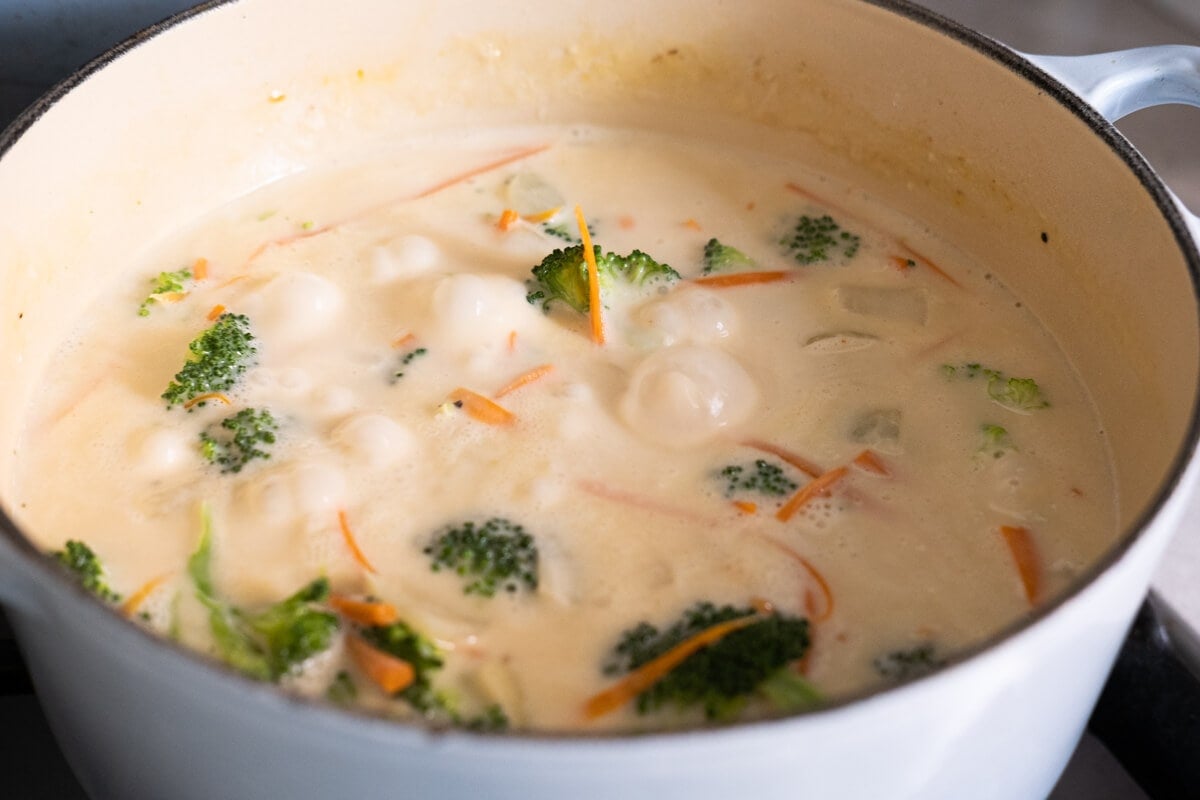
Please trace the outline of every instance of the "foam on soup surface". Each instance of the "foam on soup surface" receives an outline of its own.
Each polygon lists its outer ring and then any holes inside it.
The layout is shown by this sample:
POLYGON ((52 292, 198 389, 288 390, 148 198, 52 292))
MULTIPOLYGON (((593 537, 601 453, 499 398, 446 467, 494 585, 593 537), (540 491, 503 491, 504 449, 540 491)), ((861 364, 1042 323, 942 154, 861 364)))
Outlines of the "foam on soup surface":
POLYGON ((1106 444, 1085 391, 1050 336, 992 274, 902 216, 798 165, 698 143, 604 129, 506 131, 495 138, 416 143, 361 167, 299 177, 240 200, 164 242, 122 279, 63 348, 27 426, 21 499, 28 529, 46 550, 58 552, 132 618, 253 676, 307 694, 443 724, 544 730, 649 729, 787 713, 928 671, 1055 596, 1114 540, 1116 509, 1106 444), (574 207, 586 211, 597 264, 586 259, 574 207))

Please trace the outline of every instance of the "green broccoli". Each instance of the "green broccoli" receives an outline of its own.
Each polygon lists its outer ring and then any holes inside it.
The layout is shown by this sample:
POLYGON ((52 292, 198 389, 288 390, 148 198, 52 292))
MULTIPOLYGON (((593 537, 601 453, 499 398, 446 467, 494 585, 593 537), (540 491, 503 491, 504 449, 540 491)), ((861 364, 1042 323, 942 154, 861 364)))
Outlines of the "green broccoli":
POLYGON ((479 716, 461 721, 463 727, 476 732, 499 732, 509 729, 509 719, 503 708, 497 704, 491 704, 485 708, 479 716))
POLYGON ((222 600, 216 595, 211 577, 212 555, 211 519, 206 508, 203 515, 203 530, 199 546, 188 562, 188 570, 195 586, 197 599, 208 609, 210 628, 218 656, 234 669, 257 680, 276 681, 305 660, 329 648, 340 624, 336 615, 316 606, 329 598, 330 587, 326 578, 318 578, 291 596, 259 612, 249 613, 222 600))
POLYGON ((945 665, 946 660, 937 656, 936 649, 932 643, 923 643, 910 648, 892 651, 873 660, 873 665, 879 676, 892 681, 904 681, 930 673, 945 665))
POLYGON ((394 384, 404 377, 407 369, 412 362, 428 354, 426 347, 418 347, 411 350, 401 357, 399 367, 393 374, 389 383, 394 384))
POLYGON ((162 395, 170 406, 184 404, 204 394, 223 392, 233 387, 248 367, 257 352, 249 321, 245 315, 225 313, 209 328, 199 334, 188 346, 191 354, 183 367, 175 376, 162 395))
POLYGON ((88 545, 79 540, 70 540, 65 543, 64 550, 54 551, 50 555, 71 572, 83 587, 105 601, 111 603, 121 602, 122 597, 109 586, 105 577, 105 571, 98 557, 88 545))
MULTIPOLYGON (((548 309, 551 302, 559 300, 581 313, 589 312, 590 305, 587 271, 582 244, 562 249, 557 249, 548 255, 534 268, 527 299, 531 304, 541 303, 543 309, 548 309)), ((593 245, 601 287, 623 283, 628 285, 643 286, 679 280, 679 274, 669 266, 661 263, 639 250, 634 250, 627 257, 605 252, 597 245, 593 245)))
MULTIPOLYGON (((819 694, 790 667, 804 655, 809 646, 808 620, 772 612, 695 652, 637 698, 637 711, 643 714, 671 705, 681 709, 701 707, 709 719, 727 721, 737 716, 753 697, 764 699, 776 712, 794 710, 819 701, 819 694)), ((638 668, 715 625, 758 613, 752 608, 718 607, 709 602, 699 602, 684 612, 680 619, 662 632, 645 621, 625 632, 613 651, 613 657, 603 669, 607 675, 620 675, 638 668)))
POLYGON ((326 700, 338 705, 350 705, 357 697, 358 691, 355 683, 347 671, 341 670, 337 674, 326 690, 326 700))
POLYGON ((165 296, 185 292, 184 281, 191 280, 192 272, 188 267, 174 272, 163 272, 155 279, 150 279, 153 286, 152 291, 141 304, 138 311, 139 316, 146 317, 150 315, 152 304, 163 302, 165 296))
POLYGON ((979 449, 980 453, 988 454, 996 458, 1002 457, 1006 452, 1016 449, 1006 428, 992 423, 984 423, 981 427, 982 443, 979 449))
POLYGON ((449 525, 437 533, 423 551, 432 558, 432 571, 451 570, 465 580, 464 593, 492 597, 501 586, 510 593, 518 591, 522 586, 530 590, 536 589, 538 584, 538 550, 533 537, 521 526, 501 518, 492 518, 480 524, 470 521, 455 525, 449 525))
POLYGON ((943 364, 940 369, 947 378, 963 377, 970 380, 980 377, 986 378, 988 396, 994 401, 1003 406, 1017 412, 1031 411, 1049 407, 1050 403, 1045 398, 1040 388, 1033 378, 1009 378, 1001 371, 986 367, 974 361, 960 365, 943 364))
POLYGON ((789 479, 781 467, 764 459, 758 459, 751 466, 733 465, 726 466, 717 473, 718 478, 724 479, 726 485, 724 496, 729 497, 745 492, 751 492, 769 496, 788 496, 798 488, 798 484, 789 479))
POLYGON ((742 268, 749 269, 758 269, 755 261, 738 249, 722 243, 717 238, 712 238, 706 243, 703 254, 704 274, 742 268))
MULTIPOLYGON (((549 222, 542 222, 541 227, 542 231, 547 235, 575 245, 581 245, 581 238, 565 224, 560 223, 556 224, 549 222)), ((594 237, 595 233, 590 223, 588 226, 589 236, 594 237)))
POLYGON ((430 718, 444 717, 453 719, 455 715, 453 704, 449 696, 436 690, 433 685, 433 678, 443 665, 443 658, 435 643, 403 622, 399 621, 388 625, 364 627, 360 632, 364 640, 376 648, 410 664, 414 671, 414 681, 396 695, 430 718))
POLYGON ((805 265, 829 261, 836 257, 847 262, 854 257, 861 245, 861 240, 858 235, 845 230, 829 215, 814 218, 807 215, 801 215, 795 224, 779 241, 784 254, 793 258, 798 264, 805 265))
POLYGON ((261 445, 270 445, 276 442, 277 423, 269 411, 264 409, 245 408, 222 420, 219 426, 231 435, 223 434, 218 431, 216 435, 207 430, 199 433, 201 453, 209 462, 219 465, 223 473, 238 473, 254 458, 270 459, 270 453, 260 448, 261 445))

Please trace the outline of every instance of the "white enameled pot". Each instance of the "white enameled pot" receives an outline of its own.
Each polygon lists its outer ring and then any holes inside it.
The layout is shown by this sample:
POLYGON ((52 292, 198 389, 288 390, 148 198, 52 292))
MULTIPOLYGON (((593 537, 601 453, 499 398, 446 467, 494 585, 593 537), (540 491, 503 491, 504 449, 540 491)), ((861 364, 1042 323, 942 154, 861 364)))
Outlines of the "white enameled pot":
POLYGON ((898 0, 687 0, 584 2, 233 0, 204 6, 122 46, 52 92, 0 137, 0 499, 0 588, 48 718, 82 784, 94 800, 376 798, 964 798, 1019 800, 1046 796, 1073 750, 1153 569, 1197 488, 1197 389, 1200 373, 1197 224, 1105 119, 1147 103, 1196 101, 1200 55, 1187 48, 1068 60, 1023 56, 898 0), (338 162, 413 133, 501 124, 582 121, 665 130, 788 153, 853 181, 987 260, 1052 330, 1092 389, 1114 450, 1124 538, 1074 589, 927 678, 788 719, 669 735, 590 737, 438 733, 288 697, 145 633, 71 584, 21 534, 21 498, 15 487, 22 417, 34 402, 45 359, 112 271, 176 225, 279 177, 338 162))

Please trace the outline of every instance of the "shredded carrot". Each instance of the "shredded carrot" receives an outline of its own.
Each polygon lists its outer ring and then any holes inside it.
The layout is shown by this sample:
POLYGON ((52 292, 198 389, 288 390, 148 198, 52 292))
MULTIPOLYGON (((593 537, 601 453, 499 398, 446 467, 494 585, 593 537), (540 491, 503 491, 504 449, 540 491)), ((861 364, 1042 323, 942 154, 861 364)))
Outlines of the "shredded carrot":
POLYGON ((213 401, 220 403, 227 406, 231 405, 231 401, 226 395, 216 392, 212 392, 195 396, 183 403, 183 409, 190 409, 198 404, 213 401))
POLYGON ((391 695, 401 691, 411 685, 415 679, 415 670, 409 662, 386 653, 372 646, 359 636, 352 634, 346 637, 347 649, 354 662, 364 674, 384 691, 391 695))
POLYGON ((1031 606, 1036 604, 1040 596, 1041 572, 1037 551, 1029 530, 1025 527, 1001 525, 999 530, 1012 556, 1023 586, 1026 598, 1031 606))
POLYGON ((165 574, 150 579, 125 600, 125 602, 121 605, 120 610, 126 617, 132 617, 148 597, 160 586, 166 581, 169 576, 165 574))
POLYGON ((709 288, 724 288, 777 282, 786 279, 789 275, 789 271, 756 271, 711 275, 692 279, 692 283, 709 288))
POLYGON ((226 310, 225 306, 221 304, 216 304, 209 312, 206 316, 207 321, 214 321, 220 317, 226 310))
POLYGON ((384 625, 389 625, 395 622, 399 617, 398 613, 394 606, 384 602, 355 600, 344 596, 335 594, 330 597, 329 604, 332 608, 344 617, 356 623, 369 626, 384 625))
POLYGON ((732 505, 743 514, 751 515, 757 513, 757 503, 746 501, 736 501, 732 501, 732 505))
POLYGON ((683 226, 691 230, 698 231, 702 230, 701 225, 694 219, 690 218, 682 222, 683 226))
POLYGON ((962 284, 930 260, 913 249, 905 242, 901 240, 900 245, 910 258, 918 262, 929 269, 940 277, 958 288, 963 288, 962 284))
POLYGON ((540 145, 522 149, 496 160, 453 176, 420 192, 414 196, 414 200, 424 198, 472 178, 524 159, 542 152, 548 149, 549 145, 540 145))
POLYGON ((415 341, 416 337, 414 333, 409 332, 395 339, 391 345, 394 349, 402 348, 415 341))
POLYGON ((598 481, 584 479, 577 482, 577 486, 583 491, 598 498, 656 513, 705 524, 716 524, 715 520, 707 517, 687 507, 670 505, 655 498, 618 488, 611 487, 598 481))
POLYGON ((755 614, 716 624, 685 640, 669 650, 629 673, 614 685, 588 699, 584 707, 585 718, 596 719, 618 709, 652 686, 692 655, 703 648, 719 641, 727 635, 761 620, 761 615, 755 614))
POLYGON ((855 457, 852 463, 856 466, 865 471, 882 476, 888 477, 892 474, 887 466, 878 455, 869 449, 864 450, 855 457))
POLYGON ((209 271, 209 262, 205 257, 199 257, 194 263, 192 270, 192 276, 194 280, 199 281, 207 279, 209 271))
POLYGON ((539 223, 548 221, 554 217, 561 209, 561 207, 555 207, 537 213, 524 215, 521 218, 528 222, 535 223, 539 223))
POLYGON ((589 315, 591 335, 593 342, 598 345, 605 345, 605 335, 598 274, 598 268, 589 230, 580 206, 575 206, 575 214, 580 233, 584 256, 587 268, 589 299, 589 315))
POLYGON ((509 352, 514 352, 516 348, 517 338, 518 340, 518 334, 516 330, 514 330, 509 333, 508 340, 508 348, 509 352))
POLYGON ((490 399, 468 389, 460 387, 452 392, 449 396, 449 400, 465 410, 467 414, 477 421, 492 425, 505 425, 510 424, 516 419, 514 414, 490 399))
POLYGON ((494 398, 499 399, 519 389, 544 377, 554 370, 553 364, 545 364, 534 368, 520 375, 504 387, 494 394, 494 398))
POLYGON ((823 597, 823 610, 819 610, 811 590, 806 588, 805 595, 805 608, 813 623, 826 621, 833 613, 835 606, 834 596, 828 583, 822 574, 810 561, 787 545, 765 534, 759 534, 760 538, 785 554, 802 567, 818 586, 823 597))
POLYGON ((618 218, 618 224, 621 229, 626 230, 632 230, 635 226, 635 221, 633 217, 629 215, 623 215, 618 218))
POLYGON ((802 487, 777 511, 776 516, 780 521, 786 522, 808 502, 827 491, 847 474, 848 468, 843 465, 829 470, 802 487))
POLYGON ((347 516, 344 510, 338 510, 338 516, 339 526, 344 540, 352 556, 357 563, 367 571, 371 573, 378 573, 374 567, 367 559, 360 548, 350 527, 348 521, 347 516))
POLYGON ((751 439, 741 442, 745 446, 774 455, 790 465, 795 467, 813 478, 818 477, 826 471, 813 462, 783 448, 764 441, 751 439))
POLYGON ((502 232, 508 232, 520 219, 520 215, 514 210, 510 208, 505 208, 501 214, 495 226, 502 232))
POLYGON ((889 259, 901 273, 906 273, 911 269, 915 267, 917 263, 913 259, 901 256, 891 256, 889 259))
MULTIPOLYGON (((238 274, 222 282, 217 288, 224 288, 248 278, 249 276, 245 274, 238 274)), ((251 256, 249 260, 253 260, 256 256, 258 251, 251 256)), ((266 250, 266 245, 263 245, 259 250, 266 250)))

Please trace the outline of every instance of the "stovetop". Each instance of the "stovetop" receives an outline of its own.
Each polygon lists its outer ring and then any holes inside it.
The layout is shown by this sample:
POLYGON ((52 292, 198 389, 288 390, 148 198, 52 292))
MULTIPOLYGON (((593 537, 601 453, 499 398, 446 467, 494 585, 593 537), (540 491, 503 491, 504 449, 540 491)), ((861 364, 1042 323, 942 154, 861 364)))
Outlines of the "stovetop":
MULTIPOLYGON (((1076 753, 1049 800, 1193 800, 1200 795, 1200 649, 1194 609, 1200 609, 1200 592, 1188 591, 1200 554, 1200 531, 1182 531, 1190 538, 1175 548, 1155 585, 1168 598, 1153 597, 1142 609, 1076 753)), ((50 86, 88 59, 145 26, 192 4, 191 0, 0 0, 0 130, 50 86)), ((1200 44, 1200 35, 1179 12, 1198 0, 1042 0, 923 0, 924 5, 1028 52, 1080 53, 1167 42, 1200 44)), ((50 732, 5 620, 0 612, 0 796, 17 800, 86 800, 50 732)), ((1134 116, 1120 126, 1185 201, 1200 209, 1200 113, 1195 110, 1159 109, 1134 116)))

